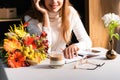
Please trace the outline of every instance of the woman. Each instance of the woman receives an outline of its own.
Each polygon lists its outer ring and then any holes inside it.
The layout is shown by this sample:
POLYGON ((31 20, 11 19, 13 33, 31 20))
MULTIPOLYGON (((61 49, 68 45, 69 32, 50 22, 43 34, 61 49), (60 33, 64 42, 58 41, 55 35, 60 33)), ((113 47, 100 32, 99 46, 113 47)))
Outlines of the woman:
POLYGON ((28 22, 29 22, 29 26, 27 28, 28 30, 31 34, 40 35, 41 31, 45 31, 47 34, 47 38, 49 42, 49 49, 50 51, 63 50, 65 58, 69 58, 70 59, 77 55, 76 51, 77 52, 79 50, 87 49, 91 47, 92 45, 91 39, 90 38, 87 34, 82 23, 76 10, 69 4, 69 0, 32 0, 32 9, 26 13, 25 17, 25 21, 28 22), (71 45, 67 47, 66 46, 67 43, 68 45, 71 39, 72 31, 73 31, 79 42, 71 45))

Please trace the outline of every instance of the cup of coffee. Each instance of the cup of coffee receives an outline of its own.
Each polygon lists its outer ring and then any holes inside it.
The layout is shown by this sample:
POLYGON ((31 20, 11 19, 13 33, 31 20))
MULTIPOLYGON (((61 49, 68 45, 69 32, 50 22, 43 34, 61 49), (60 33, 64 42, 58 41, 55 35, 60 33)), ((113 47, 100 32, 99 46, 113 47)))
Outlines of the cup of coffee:
POLYGON ((55 51, 53 52, 51 52, 50 55, 50 67, 53 68, 57 68, 61 67, 65 64, 65 60, 63 54, 64 53, 60 53, 55 51))

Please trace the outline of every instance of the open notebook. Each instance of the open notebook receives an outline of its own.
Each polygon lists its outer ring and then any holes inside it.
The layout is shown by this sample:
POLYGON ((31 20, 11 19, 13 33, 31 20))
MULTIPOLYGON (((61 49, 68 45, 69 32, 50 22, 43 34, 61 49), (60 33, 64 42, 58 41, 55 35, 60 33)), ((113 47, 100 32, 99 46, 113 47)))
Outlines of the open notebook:
POLYGON ((102 52, 106 50, 102 48, 93 48, 89 50, 80 50, 76 53, 78 53, 78 56, 73 58, 74 59, 65 59, 65 63, 67 63, 65 64, 77 61, 86 57, 89 58, 98 56, 102 54, 103 53, 105 52, 102 52))

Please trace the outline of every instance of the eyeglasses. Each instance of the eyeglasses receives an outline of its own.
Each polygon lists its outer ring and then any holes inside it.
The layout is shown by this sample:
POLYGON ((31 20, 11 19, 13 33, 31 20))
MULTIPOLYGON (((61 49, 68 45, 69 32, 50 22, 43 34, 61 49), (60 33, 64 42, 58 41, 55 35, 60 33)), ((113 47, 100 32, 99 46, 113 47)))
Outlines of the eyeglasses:
POLYGON ((74 65, 74 69, 78 69, 87 70, 94 70, 98 68, 103 66, 105 63, 106 62, 101 63, 97 64, 99 63, 95 63, 91 62, 86 59, 82 59, 80 60, 74 65))

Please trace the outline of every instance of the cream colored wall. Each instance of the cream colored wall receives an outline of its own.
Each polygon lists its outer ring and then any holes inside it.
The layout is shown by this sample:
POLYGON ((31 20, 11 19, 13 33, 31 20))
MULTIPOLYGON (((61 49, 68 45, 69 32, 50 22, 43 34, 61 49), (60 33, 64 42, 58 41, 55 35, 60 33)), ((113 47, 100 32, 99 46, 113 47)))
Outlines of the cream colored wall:
POLYGON ((89 12, 89 33, 93 43, 93 47, 102 47, 107 48, 108 42, 108 38, 109 38, 107 29, 105 28, 102 20, 101 19, 102 16, 106 13, 113 12, 117 14, 119 14, 120 8, 119 10, 119 6, 120 0, 88 0, 89 4, 88 2, 89 5, 88 6, 89 10, 88 8, 89 12))

